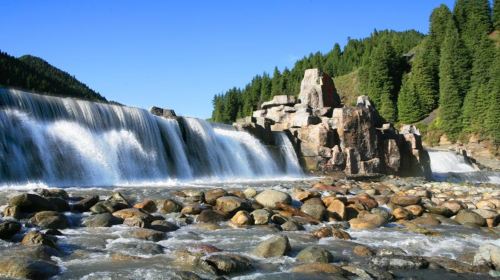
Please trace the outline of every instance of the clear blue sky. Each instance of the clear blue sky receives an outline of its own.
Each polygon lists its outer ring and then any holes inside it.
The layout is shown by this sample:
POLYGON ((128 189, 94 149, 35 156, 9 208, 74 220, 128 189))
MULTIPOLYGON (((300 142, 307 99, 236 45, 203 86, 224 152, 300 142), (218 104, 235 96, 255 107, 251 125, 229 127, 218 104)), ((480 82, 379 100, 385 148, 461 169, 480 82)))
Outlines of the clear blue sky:
POLYGON ((428 29, 428 20, 432 9, 443 3, 452 8, 454 0, 416 0, 412 1, 392 0, 325 1, 307 0, 207 1, 132 1, 123 0, 107 1, 102 0, 78 1, 0 0, 0 49, 14 56, 29 54, 41 57, 50 63, 74 75, 79 79, 108 98, 132 106, 146 108, 155 105, 172 108, 179 114, 207 118, 211 113, 211 102, 213 95, 234 86, 242 87, 255 75, 264 71, 271 72, 276 65, 281 69, 292 66, 295 60, 311 52, 321 51, 326 52, 337 42, 344 46, 348 37, 357 38, 367 37, 374 29, 389 29, 399 30, 414 29, 426 33, 428 29))

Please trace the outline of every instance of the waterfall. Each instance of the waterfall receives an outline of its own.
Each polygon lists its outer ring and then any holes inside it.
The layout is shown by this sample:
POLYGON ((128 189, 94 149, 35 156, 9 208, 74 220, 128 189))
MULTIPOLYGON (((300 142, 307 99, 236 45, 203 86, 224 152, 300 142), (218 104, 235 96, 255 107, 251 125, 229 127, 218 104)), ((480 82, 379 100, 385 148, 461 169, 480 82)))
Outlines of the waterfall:
POLYGON ((500 184, 500 172, 486 171, 479 170, 472 166, 463 156, 451 151, 445 151, 429 150, 429 154, 432 173, 435 180, 441 181, 464 182, 478 183, 485 182, 500 184))
POLYGON ((299 175, 302 174, 302 169, 300 165, 295 151, 290 140, 284 132, 279 132, 275 134, 275 140, 281 151, 281 154, 284 155, 283 161, 284 161, 287 173, 299 175))
POLYGON ((0 185, 39 182, 63 186, 106 186, 175 180, 188 180, 204 178, 223 179, 240 178, 251 179, 256 177, 265 178, 301 174, 289 166, 297 166, 300 171, 296 155, 289 152, 293 150, 290 142, 281 145, 290 145, 282 149, 287 161, 283 163, 273 157, 267 147, 249 133, 238 131, 231 127, 217 126, 203 120, 192 118, 167 119, 155 116, 142 109, 97 103, 79 100, 38 95, 16 90, 0 88, 0 172, 0 185))

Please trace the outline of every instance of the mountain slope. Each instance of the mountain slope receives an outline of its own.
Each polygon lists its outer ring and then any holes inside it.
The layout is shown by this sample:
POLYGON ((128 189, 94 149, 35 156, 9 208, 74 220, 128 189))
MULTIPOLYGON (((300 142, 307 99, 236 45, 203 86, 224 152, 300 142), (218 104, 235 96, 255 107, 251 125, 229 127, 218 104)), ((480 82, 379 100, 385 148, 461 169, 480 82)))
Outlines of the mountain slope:
POLYGON ((75 98, 101 102, 108 102, 103 96, 91 89, 86 85, 75 78, 66 72, 51 65, 43 59, 34 56, 26 55, 19 58, 16 58, 4 52, 0 52, 0 86, 20 88, 25 90, 36 91, 37 93, 63 97, 71 97, 75 98))

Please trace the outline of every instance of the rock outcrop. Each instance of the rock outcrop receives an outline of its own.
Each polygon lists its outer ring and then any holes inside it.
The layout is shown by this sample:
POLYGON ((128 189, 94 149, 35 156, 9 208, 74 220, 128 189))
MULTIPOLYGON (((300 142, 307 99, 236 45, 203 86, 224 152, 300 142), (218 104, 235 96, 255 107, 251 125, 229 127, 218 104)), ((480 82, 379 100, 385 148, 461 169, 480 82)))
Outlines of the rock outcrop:
POLYGON ((422 146, 422 141, 417 129, 412 126, 404 126, 400 132, 389 123, 385 123, 366 95, 358 97, 356 106, 342 106, 332 79, 317 69, 307 69, 305 73, 298 100, 291 96, 283 95, 275 96, 271 101, 263 103, 260 110, 254 111, 252 117, 240 119, 234 124, 238 129, 246 130, 269 145, 274 145, 273 132, 285 132, 293 143, 304 168, 309 171, 332 172, 342 171, 348 175, 387 174, 410 176, 430 176, 429 156, 422 146))

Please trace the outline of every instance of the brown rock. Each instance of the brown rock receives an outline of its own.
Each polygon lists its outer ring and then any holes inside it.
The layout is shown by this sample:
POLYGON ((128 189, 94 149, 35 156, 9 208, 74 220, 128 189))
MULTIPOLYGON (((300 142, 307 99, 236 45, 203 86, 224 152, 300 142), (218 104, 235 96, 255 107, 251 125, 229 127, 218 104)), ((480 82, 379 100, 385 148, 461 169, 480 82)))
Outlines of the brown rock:
POLYGON ((227 195, 227 193, 224 189, 220 188, 216 188, 216 189, 209 190, 205 192, 205 202, 211 205, 215 205, 217 199, 219 198, 227 195))
POLYGON ((40 232, 36 231, 31 231, 26 234, 23 238, 21 242, 21 244, 26 246, 41 245, 45 245, 53 248, 57 248, 57 246, 54 240, 48 236, 40 232))
POLYGON ((156 204, 153 200, 147 199, 145 199, 145 200, 141 202, 134 205, 133 207, 139 209, 141 209, 147 212, 152 213, 156 212, 157 210, 156 204))
POLYGON ((411 212, 404 208, 398 207, 399 208, 395 208, 392 212, 392 214, 396 220, 402 220, 400 219, 406 220, 410 219, 412 216, 411 212))
POLYGON ((331 237, 333 233, 332 232, 332 228, 328 227, 322 227, 318 229, 311 232, 312 235, 319 239, 329 237, 331 237))
POLYGON ((332 231, 332 235, 337 239, 348 240, 352 239, 350 235, 345 231, 340 229, 333 228, 332 231))
POLYGON ((246 211, 242 210, 240 210, 232 217, 231 222, 231 223, 238 226, 249 225, 253 224, 253 219, 251 215, 246 211))
POLYGON ((152 241, 156 242, 162 240, 165 236, 163 232, 158 231, 150 229, 140 228, 130 231, 128 234, 130 237, 139 239, 152 241))
POLYGON ((216 201, 215 209, 224 213, 234 213, 240 210, 245 210, 249 208, 248 204, 245 200, 238 197, 232 196, 222 196, 224 197, 219 197, 216 201))
POLYGON ((344 220, 346 217, 346 208, 344 204, 341 200, 335 199, 336 200, 332 200, 327 209, 328 212, 336 219, 340 221, 344 220))
POLYGON ((424 210, 422 206, 418 205, 411 205, 404 207, 406 210, 410 211, 413 216, 421 216, 423 214, 424 210))
POLYGON ((165 199, 167 200, 162 200, 158 201, 157 207, 158 207, 160 212, 165 214, 172 213, 180 212, 182 208, 182 205, 179 203, 175 201, 170 199, 165 199))
POLYGON ((143 210, 135 208, 129 208, 125 209, 122 209, 111 214, 116 217, 124 220, 128 218, 135 218, 149 222, 150 222, 154 219, 153 218, 150 214, 143 210))
POLYGON ((411 195, 395 195, 391 198, 391 202, 396 205, 404 207, 406 206, 418 204, 420 203, 421 199, 420 197, 411 195))
POLYGON ((363 193, 361 194, 349 199, 348 201, 358 203, 364 206, 365 209, 368 210, 378 207, 378 203, 374 198, 369 195, 365 193, 363 193))
POLYGON ((375 253, 368 247, 361 245, 356 245, 353 249, 353 253, 358 256, 363 257, 370 257, 374 255, 375 253))
MULTIPOLYGON (((343 273, 343 270, 339 267, 335 265, 327 263, 306 263, 308 264, 303 264, 296 266, 291 269, 292 272, 297 273, 305 273, 316 274, 320 273, 333 274, 339 274, 339 275, 343 273)), ((344 278, 340 278, 338 279, 342 279, 344 278)))

